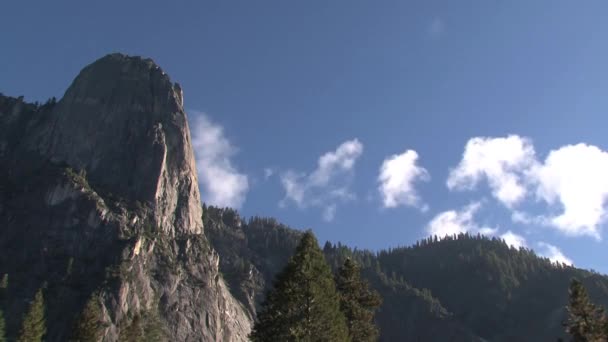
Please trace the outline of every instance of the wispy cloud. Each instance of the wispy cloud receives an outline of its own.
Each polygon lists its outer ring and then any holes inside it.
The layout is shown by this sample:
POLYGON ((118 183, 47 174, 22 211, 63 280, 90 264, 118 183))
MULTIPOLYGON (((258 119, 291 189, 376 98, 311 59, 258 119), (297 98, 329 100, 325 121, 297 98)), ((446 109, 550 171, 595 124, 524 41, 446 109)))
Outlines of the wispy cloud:
POLYGON ((323 212, 322 216, 325 221, 332 221, 335 216, 337 205, 356 198, 350 190, 356 162, 363 152, 363 146, 356 138, 342 143, 333 151, 328 152, 319 157, 316 168, 310 174, 289 170, 281 174, 280 179, 286 195, 279 205, 285 207, 290 201, 300 208, 315 207, 322 208, 323 212))
POLYGON ((461 233, 469 233, 494 234, 498 230, 495 228, 480 226, 474 219, 475 215, 483 205, 482 202, 474 202, 459 210, 450 210, 439 213, 429 222, 426 229, 428 234, 437 236, 441 238, 447 236, 457 235, 461 233))
POLYGON ((379 184, 378 188, 385 208, 394 208, 401 205, 415 207, 419 208, 423 211, 428 210, 428 205, 422 203, 420 198, 414 186, 417 181, 428 181, 430 178, 428 171, 417 164, 418 155, 416 151, 408 150, 403 153, 390 156, 384 160, 380 168, 378 179, 379 184))
POLYGON ((237 171, 232 162, 232 157, 236 154, 237 150, 226 137, 222 126, 212 121, 206 114, 199 112, 192 112, 192 142, 196 158, 199 181, 202 191, 202 197, 203 201, 217 206, 238 208, 244 203, 249 187, 248 176, 237 171))
POLYGON ((329 222, 333 221, 335 216, 336 209, 336 205, 334 204, 328 204, 323 210, 322 217, 324 221, 329 222))
POLYGON ((275 171, 273 168, 267 167, 268 168, 264 168, 264 180, 267 180, 274 175, 275 171))
POLYGON ((519 249, 523 247, 527 247, 526 239, 523 236, 516 234, 509 230, 505 233, 501 235, 500 234, 500 238, 504 240, 507 245, 513 248, 518 249, 519 249))
POLYGON ((574 265, 573 261, 569 258, 565 256, 559 248, 553 245, 543 242, 539 242, 538 245, 540 249, 538 253, 539 255, 547 258, 551 260, 552 262, 560 264, 574 265))

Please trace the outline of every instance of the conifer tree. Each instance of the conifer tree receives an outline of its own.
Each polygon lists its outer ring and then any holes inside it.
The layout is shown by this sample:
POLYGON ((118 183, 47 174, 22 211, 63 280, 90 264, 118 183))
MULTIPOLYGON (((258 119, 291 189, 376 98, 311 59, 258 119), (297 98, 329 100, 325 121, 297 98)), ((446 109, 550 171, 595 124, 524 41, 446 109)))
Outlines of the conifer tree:
POLYGON ((39 289, 35 295, 34 299, 31 303, 29 308, 23 319, 22 325, 17 342, 37 342, 41 341, 46 333, 45 308, 44 299, 42 289, 39 289))
POLYGON ((569 293, 569 303, 567 307, 569 316, 567 322, 564 324, 566 328, 566 332, 570 334, 573 342, 589 342, 604 341, 608 340, 608 322, 604 313, 604 309, 595 305, 591 302, 585 289, 579 280, 573 279, 570 286, 569 293))
POLYGON ((346 318, 350 339, 354 342, 378 341, 379 332, 374 322, 374 317, 375 311, 380 305, 382 301, 378 293, 374 290, 370 289, 368 283, 361 279, 359 265, 348 257, 339 270, 336 276, 336 285, 340 299, 340 307, 346 318))
POLYGON ((295 252, 284 269, 277 277, 274 288, 269 293, 250 336, 251 340, 255 342, 278 341, 322 341, 341 342, 349 340, 344 315, 340 312, 338 295, 336 291, 333 276, 315 237, 309 230, 303 236, 295 252))
POLYGON ((86 304, 76 323, 75 329, 73 335, 73 341, 84 342, 88 342, 99 341, 103 331, 104 324, 102 320, 102 315, 101 306, 97 295, 93 295, 86 304))

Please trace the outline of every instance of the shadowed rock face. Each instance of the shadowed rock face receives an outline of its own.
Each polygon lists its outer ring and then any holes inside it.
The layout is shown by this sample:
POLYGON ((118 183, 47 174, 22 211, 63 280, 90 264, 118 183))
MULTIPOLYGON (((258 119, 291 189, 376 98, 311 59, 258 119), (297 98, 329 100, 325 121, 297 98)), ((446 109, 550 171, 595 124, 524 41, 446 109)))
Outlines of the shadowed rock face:
POLYGON ((244 341, 250 330, 251 319, 229 292, 218 270, 219 258, 203 234, 202 213, 195 163, 181 89, 151 60, 117 54, 104 57, 83 69, 60 101, 39 106, 0 94, 0 251, 0 277, 8 273, 9 287, 1 294, 9 338, 14 338, 18 331, 22 315, 37 289, 44 288, 48 326, 47 341, 64 341, 69 339, 73 327, 86 302, 92 298, 100 302, 104 341, 115 341, 139 319, 145 331, 157 329, 166 340, 193 341, 244 341))

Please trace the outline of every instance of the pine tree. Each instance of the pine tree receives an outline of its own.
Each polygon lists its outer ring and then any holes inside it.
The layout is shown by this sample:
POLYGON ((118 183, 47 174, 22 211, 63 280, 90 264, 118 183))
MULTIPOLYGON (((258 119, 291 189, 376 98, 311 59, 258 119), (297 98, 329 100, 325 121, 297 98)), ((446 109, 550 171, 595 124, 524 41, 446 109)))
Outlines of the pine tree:
POLYGON ((35 295, 35 297, 23 319, 21 330, 19 334, 18 342, 37 342, 41 341, 46 333, 45 312, 45 307, 42 289, 39 289, 35 295))
POLYGON ((0 342, 4 342, 6 341, 5 328, 5 322, 2 310, 0 310, 0 342))
POLYGON ((340 307, 346 318, 349 331, 349 337, 354 342, 378 341, 379 332, 374 322, 374 317, 375 311, 380 305, 382 301, 378 293, 374 290, 370 289, 368 283, 362 280, 360 274, 360 268, 358 264, 349 258, 347 258, 342 266, 338 271, 336 278, 336 285, 340 299, 340 307))
POLYGON ((270 291, 259 315, 250 337, 253 342, 280 341, 326 341, 337 342, 348 341, 348 333, 344 316, 339 309, 339 300, 332 274, 317 241, 312 232, 308 231, 303 236, 294 254, 284 269, 277 277, 274 288, 270 291))
POLYGON ((102 320, 102 313, 98 295, 93 295, 86 304, 76 323, 75 329, 73 335, 73 341, 86 342, 99 341, 102 335, 104 324, 102 320))
POLYGON ((589 342, 604 341, 608 340, 608 322, 604 313, 604 309, 595 305, 591 302, 583 285, 577 279, 572 279, 569 291, 569 303, 567 307, 569 316, 567 322, 564 324, 566 328, 566 332, 572 336, 572 341, 577 342, 589 342))

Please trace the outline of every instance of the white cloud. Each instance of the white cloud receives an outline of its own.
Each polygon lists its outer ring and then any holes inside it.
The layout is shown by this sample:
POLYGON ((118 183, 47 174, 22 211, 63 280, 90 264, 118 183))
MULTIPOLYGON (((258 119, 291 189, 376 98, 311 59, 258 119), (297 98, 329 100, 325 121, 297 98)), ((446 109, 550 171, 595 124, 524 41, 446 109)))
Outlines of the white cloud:
POLYGON ((606 219, 606 212, 605 203, 608 196, 608 154, 595 146, 582 144, 564 146, 556 150, 551 151, 543 164, 533 169, 533 176, 537 184, 536 194, 538 198, 543 200, 550 205, 558 204, 563 208, 563 212, 556 216, 548 217, 546 221, 568 235, 589 235, 600 239, 599 225, 606 219))
POLYGON ((264 168, 264 179, 266 180, 272 176, 273 176, 275 172, 274 169, 270 168, 264 168))
POLYGON ((554 263, 558 263, 560 264, 564 263, 572 266, 574 265, 573 261, 564 255, 559 248, 553 245, 543 242, 539 242, 538 245, 541 250, 538 254, 549 259, 554 263))
POLYGON ((309 174, 289 170, 281 174, 281 183, 285 191, 285 198, 278 204, 283 207, 290 201, 302 208, 314 206, 323 209, 323 219, 327 221, 333 221, 338 203, 354 200, 355 196, 350 190, 349 191, 356 162, 363 152, 363 145, 356 139, 343 142, 336 150, 328 152, 319 157, 316 169, 309 174))
POLYGON ((608 194, 608 153, 595 146, 581 143, 576 145, 567 145, 551 151, 544 161, 538 161, 531 140, 515 135, 493 138, 476 137, 468 140, 462 159, 457 167, 451 170, 446 184, 450 190, 474 190, 481 181, 487 181, 494 197, 512 211, 512 221, 518 223, 553 227, 568 235, 576 236, 585 235, 601 239, 601 226, 607 218, 606 201, 608 194), (536 194, 536 201, 547 204, 547 212, 543 214, 531 214, 519 207, 528 194, 536 194), (556 214, 555 210, 562 210, 556 214))
POLYGON ((192 144, 195 152, 199 181, 202 188, 202 201, 221 207, 230 207, 239 208, 244 202, 249 187, 247 175, 238 172, 233 165, 231 159, 236 154, 236 149, 225 136, 222 126, 211 121, 209 117, 203 113, 195 112, 193 118, 193 124, 191 128, 192 136, 192 144))
POLYGON ((500 238, 504 240, 507 245, 511 247, 516 249, 520 249, 522 247, 527 247, 526 241, 524 237, 521 236, 516 234, 509 230, 505 233, 501 235, 500 234, 500 238))
POLYGON ((522 200, 526 194, 526 185, 524 181, 525 173, 536 163, 534 148, 529 140, 516 135, 512 135, 505 138, 492 138, 476 137, 469 140, 466 145, 462 159, 457 167, 451 170, 446 184, 450 190, 473 190, 479 182, 486 179, 491 189, 493 196, 505 205, 510 208, 522 200))
POLYGON ((285 199, 289 199, 296 203, 298 206, 303 207, 304 205, 304 194, 306 189, 305 178, 305 174, 299 174, 291 170, 289 170, 281 175, 281 183, 286 193, 285 199))
POLYGON ((394 208, 400 205, 415 207, 419 208, 424 211, 428 210, 428 206, 421 202, 420 198, 414 186, 415 181, 428 181, 430 177, 426 169, 416 164, 418 157, 417 151, 408 150, 403 153, 398 155, 393 155, 385 159, 381 165, 378 180, 379 184, 378 189, 382 198, 384 207, 389 208, 394 208))
POLYGON ((363 149, 363 145, 356 139, 355 139, 342 143, 335 151, 326 153, 319 158, 317 169, 310 175, 309 180, 312 186, 326 186, 330 181, 334 177, 341 172, 348 172, 352 170, 356 161, 361 156, 363 149))
POLYGON ((439 237, 443 237, 463 233, 495 233, 498 229, 487 227, 481 227, 475 222, 474 217, 477 211, 481 208, 482 204, 481 202, 474 202, 464 207, 461 211, 453 210, 445 211, 438 214, 428 223, 426 230, 431 235, 436 235, 439 237))
POLYGON ((498 228, 484 227, 480 228, 479 227, 478 232, 482 235, 496 235, 498 232, 498 228))

